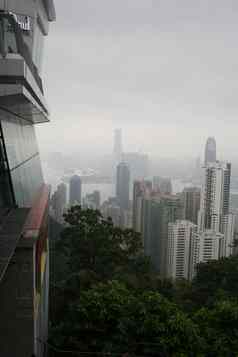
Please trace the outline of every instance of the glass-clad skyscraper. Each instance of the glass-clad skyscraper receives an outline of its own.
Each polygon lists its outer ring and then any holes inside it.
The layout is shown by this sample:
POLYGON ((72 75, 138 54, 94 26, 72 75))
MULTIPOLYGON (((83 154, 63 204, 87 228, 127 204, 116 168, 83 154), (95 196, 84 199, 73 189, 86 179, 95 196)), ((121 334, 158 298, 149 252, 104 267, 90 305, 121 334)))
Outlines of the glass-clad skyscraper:
POLYGON ((49 188, 44 184, 38 146, 35 134, 35 124, 49 121, 49 113, 44 94, 42 79, 41 80, 44 40, 49 31, 49 22, 55 21, 55 9, 53 0, 0 0, 0 315, 0 355, 7 357, 36 355, 41 357, 46 356, 47 347, 48 303, 48 220, 49 188))

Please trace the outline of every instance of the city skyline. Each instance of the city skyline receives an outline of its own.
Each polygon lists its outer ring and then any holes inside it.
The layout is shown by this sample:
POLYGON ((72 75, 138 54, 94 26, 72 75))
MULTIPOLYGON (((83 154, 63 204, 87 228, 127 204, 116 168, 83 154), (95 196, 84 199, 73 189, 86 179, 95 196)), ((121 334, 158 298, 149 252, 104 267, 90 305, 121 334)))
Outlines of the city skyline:
POLYGON ((197 263, 230 256, 233 252, 233 240, 238 228, 236 221, 238 207, 236 202, 231 214, 230 205, 230 189, 231 167, 230 163, 218 161, 216 154, 216 143, 214 138, 209 137, 204 145, 205 163, 201 162, 200 169, 195 165, 189 186, 185 186, 175 193, 172 180, 161 172, 161 176, 138 176, 130 182, 131 170, 138 158, 136 154, 126 153, 122 155, 121 144, 123 135, 120 129, 113 133, 115 138, 111 169, 114 177, 115 194, 102 201, 101 205, 95 202, 95 192, 84 197, 84 207, 98 208, 105 219, 110 218, 115 226, 124 229, 131 228, 141 235, 144 254, 149 257, 154 268, 162 279, 167 278, 175 279, 180 278, 192 280, 196 274, 196 267, 197 263), (118 165, 118 160, 121 156, 129 159, 130 163, 122 161, 118 165), (129 192, 133 187, 131 198, 129 192))
POLYGON ((238 49, 236 42, 238 4, 233 0, 99 0, 0 0, 0 304, 1 308, 0 331, 0 357, 42 357, 63 355, 114 356, 238 356, 238 209, 237 115, 238 49))

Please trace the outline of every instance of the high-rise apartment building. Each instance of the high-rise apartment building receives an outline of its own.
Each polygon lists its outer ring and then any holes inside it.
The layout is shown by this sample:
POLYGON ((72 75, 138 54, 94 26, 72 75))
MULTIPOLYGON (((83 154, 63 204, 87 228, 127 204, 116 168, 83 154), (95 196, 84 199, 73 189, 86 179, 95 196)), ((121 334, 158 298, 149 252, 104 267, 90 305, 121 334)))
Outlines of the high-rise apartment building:
POLYGON ((216 143, 215 138, 211 137, 210 136, 207 140, 205 150, 205 157, 204 162, 206 166, 209 163, 215 163, 216 161, 216 143))
POLYGON ((234 230, 235 223, 233 215, 229 213, 230 180, 231 172, 231 163, 218 162, 214 163, 208 163, 204 169, 204 180, 201 195, 201 202, 198 223, 198 234, 199 254, 198 261, 207 261, 211 259, 218 259, 222 257, 227 257, 231 255, 233 250, 234 230))
POLYGON ((70 206, 77 205, 81 205, 82 185, 80 176, 76 175, 75 175, 71 177, 69 187, 69 202, 70 206))
POLYGON ((182 218, 181 217, 181 202, 180 197, 173 195, 153 195, 149 198, 144 198, 142 202, 142 234, 144 246, 144 251, 147 256, 150 256, 153 264, 156 269, 160 274, 163 279, 167 276, 167 260, 168 238, 168 224, 182 218))
POLYGON ((188 187, 184 189, 182 193, 183 209, 183 217, 184 219, 194 223, 195 224, 197 224, 198 220, 198 214, 200 207, 200 203, 201 189, 196 187, 188 187))
POLYGON ((8 357, 29 356, 33 355, 40 357, 46 356, 47 348, 49 263, 48 258, 48 225, 49 189, 44 183, 34 125, 49 121, 49 113, 44 95, 42 79, 42 64, 44 39, 49 30, 49 22, 55 20, 55 11, 53 0, 13 0, 5 1, 1 0, 0 5, 0 121, 0 211, 0 304, 1 308, 0 331, 0 356, 8 357))
POLYGON ((132 217, 133 225, 132 223, 133 228, 136 232, 141 233, 142 231, 142 202, 143 198, 150 197, 151 197, 152 191, 152 182, 150 181, 135 181, 133 185, 133 210, 132 217))
POLYGON ((126 162, 121 162, 117 167, 116 188, 116 195, 120 209, 123 211, 124 210, 128 210, 130 202, 129 198, 130 188, 130 171, 129 167, 126 162))
POLYGON ((220 233, 216 232, 212 230, 205 230, 205 231, 199 234, 199 248, 198 250, 199 254, 198 258, 198 262, 207 262, 211 260, 217 260, 221 257, 220 254, 220 248, 222 243, 224 239, 224 235, 220 233))
POLYGON ((195 254, 193 241, 196 239, 197 226, 191 222, 186 220, 179 220, 173 223, 169 223, 168 228, 168 239, 167 262, 167 277, 170 277, 174 279, 182 278, 190 280, 192 275, 193 269, 193 255, 195 254))
POLYGON ((201 194, 201 204, 200 206, 198 227, 199 231, 203 231, 206 229, 210 229, 216 232, 224 233, 224 225, 227 220, 226 216, 229 214, 229 203, 230 187, 231 163, 219 162, 207 164, 204 168, 204 177, 202 189, 201 194))

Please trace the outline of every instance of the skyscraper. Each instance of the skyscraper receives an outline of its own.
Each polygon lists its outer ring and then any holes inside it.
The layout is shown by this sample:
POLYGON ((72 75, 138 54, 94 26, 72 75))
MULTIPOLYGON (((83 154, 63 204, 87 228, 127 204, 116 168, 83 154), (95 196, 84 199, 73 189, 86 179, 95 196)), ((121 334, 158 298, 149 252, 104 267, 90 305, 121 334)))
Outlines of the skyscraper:
POLYGON ((197 224, 198 218, 198 214, 200 207, 200 198, 201 192, 200 188, 194 187, 185 187, 182 193, 182 197, 184 213, 183 215, 184 219, 194 223, 195 224, 197 224))
POLYGON ((197 228, 193 223, 185 220, 178 221, 173 223, 169 223, 168 228, 168 233, 167 270, 167 276, 175 279, 180 278, 184 278, 190 280, 192 276, 193 266, 193 262, 192 255, 194 254, 193 249, 193 239, 195 239, 197 228))
POLYGON ((205 165, 209 163, 215 163, 216 161, 216 143, 215 138, 211 137, 210 136, 207 140, 205 150, 205 161, 204 159, 205 165))
POLYGON ((224 224, 226 220, 226 217, 229 213, 230 180, 231 172, 231 164, 223 162, 218 162, 214 163, 208 163, 204 170, 204 176, 202 189, 201 196, 201 202, 199 214, 199 231, 203 231, 206 229, 211 229, 217 232, 224 233, 224 224))
POLYGON ((75 175, 70 178, 69 192, 69 202, 70 206, 72 206, 76 204, 80 205, 81 203, 81 195, 82 187, 81 189, 82 183, 81 185, 81 180, 80 176, 76 175, 75 175))
POLYGON ((129 201, 130 181, 130 171, 128 166, 125 162, 121 162, 117 167, 116 191, 116 198, 117 196, 119 206, 121 210, 128 210, 129 208, 129 201))
POLYGON ((227 257, 231 255, 234 236, 234 226, 235 224, 233 215, 229 213, 230 178, 231 174, 231 163, 218 162, 214 163, 208 163, 204 169, 204 179, 201 196, 201 202, 198 223, 198 236, 199 254, 198 261, 207 261, 210 259, 218 259, 222 257, 227 257))
POLYGON ((123 153, 122 144, 122 130, 120 129, 116 129, 114 132, 114 147, 113 152, 114 156, 114 160, 117 166, 122 160, 122 151, 123 153))
POLYGON ((14 1, 0 1, 0 26, 1 30, 0 49, 0 184, 0 213, 1 217, 0 248, 0 304, 1 308, 0 331, 0 355, 6 357, 29 356, 34 355, 41 357, 45 356, 46 348, 48 321, 48 288, 49 272, 48 249, 48 226, 49 188, 44 183, 41 167, 39 151, 35 134, 35 125, 49 121, 49 113, 44 95, 42 79, 41 80, 44 39, 49 30, 49 22, 55 20, 55 11, 53 0, 16 0, 14 1))

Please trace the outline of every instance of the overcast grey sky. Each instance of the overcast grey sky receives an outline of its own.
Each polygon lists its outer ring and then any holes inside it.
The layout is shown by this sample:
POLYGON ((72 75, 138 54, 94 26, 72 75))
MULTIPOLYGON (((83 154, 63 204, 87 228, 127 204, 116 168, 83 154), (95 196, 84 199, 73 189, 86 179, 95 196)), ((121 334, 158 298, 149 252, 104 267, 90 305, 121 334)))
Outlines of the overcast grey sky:
POLYGON ((120 126, 123 130, 124 150, 136 151, 140 150, 160 156, 192 156, 202 155, 207 136, 216 136, 219 155, 227 159, 236 155, 238 144, 238 99, 238 0, 55 0, 57 15, 57 22, 51 25, 51 31, 45 47, 45 57, 44 76, 47 97, 51 110, 51 123, 42 125, 37 128, 41 150, 108 153, 112 150, 112 130, 120 126))

